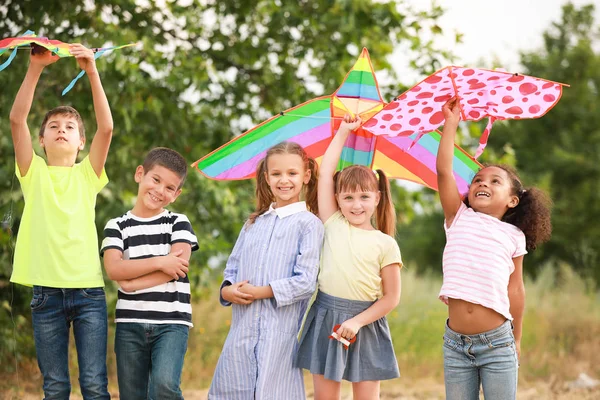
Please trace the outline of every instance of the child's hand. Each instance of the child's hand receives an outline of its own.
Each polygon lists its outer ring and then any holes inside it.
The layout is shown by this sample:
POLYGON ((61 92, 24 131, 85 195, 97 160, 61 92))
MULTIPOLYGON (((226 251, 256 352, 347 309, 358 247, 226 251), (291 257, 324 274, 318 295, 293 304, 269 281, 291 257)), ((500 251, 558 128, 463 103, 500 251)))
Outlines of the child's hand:
POLYGON ((42 46, 36 45, 37 44, 32 44, 30 59, 30 65, 34 65, 39 66, 43 68, 59 60, 60 57, 42 46))
POLYGON ((241 292, 240 289, 241 288, 248 284, 248 281, 241 281, 228 286, 223 287, 221 291, 221 295, 223 299, 231 303, 242 305, 246 305, 250 304, 254 301, 254 297, 250 294, 241 292))
POLYGON ((358 332, 362 327, 359 323, 352 319, 350 319, 343 322, 340 327, 336 332, 340 336, 348 340, 352 340, 358 332))
POLYGON ((460 119, 460 109, 459 104, 458 97, 455 96, 448 100, 444 105, 442 109, 446 123, 452 124, 457 126, 460 119))
POLYGON ((177 280, 181 277, 185 277, 188 271, 189 261, 183 258, 180 258, 184 250, 180 250, 169 254, 165 256, 158 257, 158 270, 159 270, 177 280))
POLYGON ((357 115, 353 117, 348 114, 346 114, 342 122, 339 127, 338 131, 346 130, 348 132, 356 130, 362 123, 362 122, 361 118, 357 115))
POLYGON ((243 285, 240 285, 238 290, 242 293, 252 296, 253 300, 257 298, 258 292, 257 287, 249 283, 247 283, 243 285))
POLYGON ((88 75, 92 73, 96 72, 96 66, 93 51, 80 44, 73 44, 68 47, 70 52, 76 59, 80 68, 85 71, 88 75))

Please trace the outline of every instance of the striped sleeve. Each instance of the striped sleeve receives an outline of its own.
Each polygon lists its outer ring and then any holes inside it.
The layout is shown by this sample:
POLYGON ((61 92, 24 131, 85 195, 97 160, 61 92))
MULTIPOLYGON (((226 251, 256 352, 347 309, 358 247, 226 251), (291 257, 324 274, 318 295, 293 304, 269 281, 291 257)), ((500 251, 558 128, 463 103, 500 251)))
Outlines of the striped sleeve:
POLYGON ((240 232, 233 249, 226 263, 226 267, 224 271, 224 278, 219 290, 220 303, 224 306, 230 306, 231 302, 226 301, 221 294, 223 288, 237 282, 237 278, 240 260, 244 249, 244 239, 246 234, 246 230, 249 229, 248 223, 245 223, 240 232))
POLYGON ((199 249, 198 241, 194 232, 191 224, 189 220, 186 216, 182 214, 178 214, 175 222, 172 229, 171 241, 171 245, 175 243, 186 243, 191 245, 191 250, 195 251, 199 249))
POLYGON ((124 245, 123 241, 122 232, 120 228, 117 223, 117 219, 110 219, 107 223, 104 229, 104 237, 99 255, 103 256, 104 252, 109 249, 116 249, 122 252, 124 251, 124 245))
POLYGON ((516 248, 514 254, 511 256, 514 258, 524 255, 528 253, 526 249, 526 238, 523 232, 519 230, 514 236, 515 236, 516 244, 516 248))
POLYGON ((447 234, 456 224, 456 222, 463 213, 468 209, 465 204, 461 201, 459 208, 456 213, 450 226, 448 228, 446 220, 444 218, 444 229, 446 233, 447 234))
POLYGON ((269 283, 273 291, 277 307, 287 306, 298 301, 309 299, 315 291, 319 269, 320 252, 323 245, 324 228, 322 222, 315 217, 310 222, 301 234, 299 246, 299 253, 296 258, 293 268, 293 273, 291 277, 275 280, 269 283))

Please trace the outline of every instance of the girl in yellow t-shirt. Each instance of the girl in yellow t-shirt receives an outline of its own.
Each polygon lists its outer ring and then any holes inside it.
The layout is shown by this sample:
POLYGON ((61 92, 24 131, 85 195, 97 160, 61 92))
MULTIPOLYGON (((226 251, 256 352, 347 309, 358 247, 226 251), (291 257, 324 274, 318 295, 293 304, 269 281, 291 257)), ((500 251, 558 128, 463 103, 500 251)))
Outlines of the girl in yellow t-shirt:
POLYGON ((394 238, 396 218, 390 195, 389 183, 383 171, 377 170, 379 178, 367 167, 355 165, 335 173, 345 143, 350 133, 360 127, 362 120, 346 115, 323 158, 320 169, 318 188, 319 217, 325 224, 325 236, 318 281, 319 291, 306 319, 295 364, 310 371, 313 375, 315 398, 340 398, 341 379, 352 382, 354 399, 379 399, 379 381, 400 377, 387 322, 385 316, 398 305, 401 291, 400 269, 402 265, 400 250, 394 238), (371 221, 375 214, 377 230, 371 221))

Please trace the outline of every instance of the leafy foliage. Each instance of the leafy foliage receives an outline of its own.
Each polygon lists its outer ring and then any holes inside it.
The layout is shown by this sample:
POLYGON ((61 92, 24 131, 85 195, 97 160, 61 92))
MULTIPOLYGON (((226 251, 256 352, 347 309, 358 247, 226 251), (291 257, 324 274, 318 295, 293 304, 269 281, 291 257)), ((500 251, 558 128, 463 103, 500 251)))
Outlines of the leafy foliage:
MULTIPOLYGON (((420 37, 427 31, 432 39, 442 32, 435 20, 443 13, 439 6, 418 14, 399 2, 350 1, 346 0, 276 1, 215 0, 158 1, 104 0, 73 2, 58 1, 8 0, 0 8, 0 30, 2 37, 11 37, 30 29, 40 35, 68 42, 81 42, 93 48, 140 41, 143 46, 137 51, 126 49, 104 55, 97 63, 113 114, 115 130, 106 168, 111 183, 98 196, 96 218, 99 236, 106 221, 125 212, 132 207, 137 191, 132 173, 150 148, 157 146, 168 146, 182 153, 191 163, 258 122, 284 109, 335 89, 364 45, 370 49, 376 70, 387 73, 389 83, 381 88, 388 98, 400 91, 394 72, 386 58, 399 45, 411 52, 406 62, 425 74, 440 66, 439 58, 448 56, 420 37)), ((220 263, 229 252, 245 219, 254 205, 252 182, 213 182, 192 171, 184 187, 184 192, 171 209, 188 215, 199 239, 200 250, 193 255, 191 279, 195 287, 203 287, 215 273, 206 266, 220 263)), ((9 161, 0 165, 0 215, 5 216, 0 233, 0 301, 9 300, 8 281, 12 268, 12 250, 23 205, 20 189, 14 174, 14 160, 8 117, 12 102, 25 73, 28 61, 25 50, 21 52, 10 67, 0 74, 0 158, 9 161)), ((40 81, 29 120, 31 131, 36 132, 46 110, 65 103, 75 107, 87 123, 88 145, 94 132, 94 119, 89 85, 84 77, 64 99, 60 95, 62 89, 79 72, 73 59, 64 59, 46 69, 40 81)), ((14 286, 14 300, 8 305, 14 315, 24 315, 29 295, 27 288, 14 286)), ((0 315, 0 343, 8 336, 13 325, 4 311, 0 315)), ((400 202, 399 213, 406 213, 409 202, 400 202)))
POLYGON ((573 266, 579 272, 600 282, 600 226, 597 222, 600 218, 600 117, 600 53, 597 48, 600 37, 600 27, 594 20, 594 5, 577 8, 570 3, 563 7, 562 19, 544 33, 544 46, 542 51, 523 53, 521 58, 527 74, 545 77, 549 79, 570 84, 571 88, 565 88, 559 104, 550 112, 539 120, 517 122, 504 125, 492 133, 490 142, 493 147, 500 148, 502 142, 508 142, 514 151, 517 167, 525 184, 539 186, 548 191, 554 202, 553 221, 553 237, 549 243, 532 253, 526 260, 529 269, 538 269, 546 260, 563 261, 573 266))
MULTIPOLYGON (((480 161, 484 162, 509 164, 515 167, 526 187, 535 186, 547 191, 554 202, 552 221, 553 235, 551 240, 526 256, 525 271, 535 276, 546 263, 572 265, 577 272, 600 283, 600 226, 596 221, 600 220, 600 115, 600 54, 598 50, 600 27, 594 19, 594 5, 577 8, 570 3, 563 7, 562 19, 554 23, 544 34, 544 45, 541 49, 521 54, 522 73, 570 84, 569 88, 564 88, 562 99, 548 114, 539 119, 495 123, 487 148, 480 161)), ((445 240, 442 228, 443 216, 436 197, 424 193, 417 205, 424 210, 399 228, 404 259, 418 265, 419 270, 440 273, 443 247, 445 240)), ((482 129, 482 124, 470 124, 463 127, 460 144, 473 152, 482 129)))

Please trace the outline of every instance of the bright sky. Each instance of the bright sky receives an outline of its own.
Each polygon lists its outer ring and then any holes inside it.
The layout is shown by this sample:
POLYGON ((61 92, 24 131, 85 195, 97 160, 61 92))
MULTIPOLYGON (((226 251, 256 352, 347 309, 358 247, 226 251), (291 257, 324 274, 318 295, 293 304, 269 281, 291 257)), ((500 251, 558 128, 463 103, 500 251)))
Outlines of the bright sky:
MULTIPOLYGON (((501 67, 511 72, 521 72, 519 51, 529 51, 543 48, 543 32, 550 28, 552 22, 559 22, 562 15, 562 7, 569 0, 433 0, 444 8, 445 12, 438 22, 444 34, 438 41, 438 45, 447 45, 457 58, 454 65, 477 67, 501 67), (455 46, 454 39, 456 30, 463 34, 463 42, 455 46), (495 58, 499 60, 501 65, 492 65, 495 58)), ((414 85, 422 78, 409 68, 403 60, 403 49, 397 49, 391 58, 392 62, 398 73, 400 81, 407 85, 414 85)), ((596 3, 595 18, 596 24, 600 24, 600 2, 596 0, 571 0, 577 6, 596 3)), ((418 11, 430 8, 431 0, 403 0, 418 11)), ((399 180, 402 186, 415 190, 422 188, 419 185, 399 180)))
MULTIPOLYGON (((452 45, 455 30, 463 33, 463 43, 453 47, 453 52, 458 58, 457 63, 474 67, 490 67, 495 56, 503 63, 502 68, 512 72, 519 72, 519 51, 536 50, 543 46, 542 33, 549 28, 552 22, 560 21, 562 13, 562 6, 569 1, 566 0, 436 0, 446 11, 438 22, 443 31, 445 38, 437 43, 452 45)), ((577 6, 596 3, 596 23, 600 25, 600 3, 596 0, 571 0, 577 6)), ((404 0, 417 9, 424 9, 431 3, 426 0, 404 0)))

